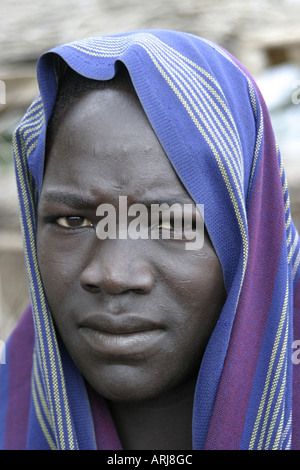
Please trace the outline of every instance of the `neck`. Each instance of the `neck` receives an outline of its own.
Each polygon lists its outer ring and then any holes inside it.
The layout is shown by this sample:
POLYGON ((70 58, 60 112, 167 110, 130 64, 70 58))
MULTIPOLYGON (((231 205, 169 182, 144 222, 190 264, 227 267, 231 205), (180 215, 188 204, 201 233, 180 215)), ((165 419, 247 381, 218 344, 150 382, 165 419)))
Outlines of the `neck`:
POLYGON ((121 441, 124 449, 133 450, 188 450, 192 448, 192 424, 193 404, 195 385, 196 380, 194 379, 181 386, 153 399, 146 401, 134 403, 110 403, 110 409, 121 441))

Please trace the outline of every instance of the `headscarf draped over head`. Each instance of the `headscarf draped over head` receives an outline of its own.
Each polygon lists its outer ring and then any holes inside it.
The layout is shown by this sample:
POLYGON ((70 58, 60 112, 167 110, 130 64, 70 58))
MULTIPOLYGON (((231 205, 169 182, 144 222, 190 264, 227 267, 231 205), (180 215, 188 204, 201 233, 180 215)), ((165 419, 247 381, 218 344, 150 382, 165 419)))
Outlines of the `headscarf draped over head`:
POLYGON ((300 336, 299 320, 300 298, 300 259, 299 238, 292 220, 286 179, 279 151, 265 103, 253 79, 240 63, 225 50, 208 41, 190 34, 171 31, 150 30, 92 38, 62 45, 49 51, 39 59, 37 70, 40 93, 26 113, 15 134, 13 147, 20 206, 20 217, 31 298, 31 306, 6 344, 6 364, 1 367, 0 413, 1 417, 0 448, 55 449, 116 449, 118 445, 105 405, 97 418, 101 436, 95 432, 95 422, 84 382, 56 334, 46 300, 37 261, 36 244, 37 205, 43 178, 46 128, 53 110, 61 73, 66 64, 82 76, 102 81, 113 78, 121 62, 127 69, 138 97, 161 144, 180 179, 195 203, 204 204, 206 226, 222 267, 227 294, 227 299, 206 349, 199 372, 194 401, 193 430, 193 449, 281 449, 300 448, 299 423, 299 367, 293 359, 293 344, 300 336))

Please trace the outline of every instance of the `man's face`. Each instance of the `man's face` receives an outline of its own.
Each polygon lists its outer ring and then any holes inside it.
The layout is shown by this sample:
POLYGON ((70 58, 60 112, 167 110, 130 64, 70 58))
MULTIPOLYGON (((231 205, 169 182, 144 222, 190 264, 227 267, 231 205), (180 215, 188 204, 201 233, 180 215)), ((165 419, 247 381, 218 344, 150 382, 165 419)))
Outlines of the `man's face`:
POLYGON ((173 239, 141 239, 121 238, 101 240, 97 237, 96 228, 99 219, 96 215, 97 206, 104 203, 114 205, 118 216, 119 196, 127 196, 128 204, 141 203, 148 206, 154 203, 193 203, 174 171, 130 86, 122 83, 103 90, 91 91, 79 98, 60 119, 48 152, 44 180, 38 210, 38 258, 47 298, 57 329, 75 363, 85 378, 97 392, 112 401, 140 401, 155 397, 183 384, 197 374, 205 347, 220 313, 225 297, 221 266, 206 233, 203 249, 190 251, 186 250, 186 241, 173 239))

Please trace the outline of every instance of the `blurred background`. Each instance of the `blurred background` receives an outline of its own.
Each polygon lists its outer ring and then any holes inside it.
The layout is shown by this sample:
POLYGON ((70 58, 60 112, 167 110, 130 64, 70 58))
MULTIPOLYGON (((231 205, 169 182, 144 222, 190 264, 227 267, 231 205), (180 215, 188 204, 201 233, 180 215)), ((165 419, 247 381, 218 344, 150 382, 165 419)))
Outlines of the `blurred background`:
POLYGON ((214 41, 229 50, 248 68, 260 86, 269 108, 285 165, 290 191, 293 216, 297 226, 300 230, 300 0, 128 0, 0 0, 1 9, 0 28, 0 340, 5 340, 29 301, 17 210, 16 190, 12 159, 11 140, 14 129, 22 116, 38 92, 35 74, 36 62, 40 54, 52 47, 62 43, 98 34, 106 34, 145 28, 166 28, 190 32, 214 41))

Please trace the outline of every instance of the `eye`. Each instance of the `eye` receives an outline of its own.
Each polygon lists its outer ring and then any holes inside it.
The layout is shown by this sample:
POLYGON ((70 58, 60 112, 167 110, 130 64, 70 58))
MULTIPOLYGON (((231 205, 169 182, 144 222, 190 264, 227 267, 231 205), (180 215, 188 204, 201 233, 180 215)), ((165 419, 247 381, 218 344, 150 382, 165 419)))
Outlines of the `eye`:
POLYGON ((162 221, 159 226, 160 229, 163 230, 173 230, 174 228, 174 220, 171 220, 167 221, 162 221))
POLYGON ((169 220, 161 220, 158 227, 162 235, 162 238, 169 238, 182 239, 183 237, 183 221, 182 217, 176 216, 178 217, 170 217, 169 220))
POLYGON ((162 238, 168 238, 180 240, 184 240, 189 239, 194 236, 197 229, 197 224, 195 218, 190 213, 188 217, 181 216, 171 217, 170 220, 161 221, 158 227, 162 235, 162 238))
POLYGON ((80 216, 68 216, 64 217, 60 217, 56 219, 57 226, 58 225, 62 227, 71 229, 87 227, 91 227, 94 225, 87 218, 80 216))

